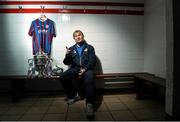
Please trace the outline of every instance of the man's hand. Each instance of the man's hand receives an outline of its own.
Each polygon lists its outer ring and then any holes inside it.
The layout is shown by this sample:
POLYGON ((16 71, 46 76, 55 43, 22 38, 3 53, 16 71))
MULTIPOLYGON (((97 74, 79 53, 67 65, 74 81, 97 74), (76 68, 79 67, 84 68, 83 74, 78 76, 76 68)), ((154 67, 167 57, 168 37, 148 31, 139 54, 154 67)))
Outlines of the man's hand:
POLYGON ((83 68, 81 68, 79 72, 79 76, 82 76, 86 70, 83 68))
POLYGON ((66 46, 66 54, 70 54, 71 50, 66 46))

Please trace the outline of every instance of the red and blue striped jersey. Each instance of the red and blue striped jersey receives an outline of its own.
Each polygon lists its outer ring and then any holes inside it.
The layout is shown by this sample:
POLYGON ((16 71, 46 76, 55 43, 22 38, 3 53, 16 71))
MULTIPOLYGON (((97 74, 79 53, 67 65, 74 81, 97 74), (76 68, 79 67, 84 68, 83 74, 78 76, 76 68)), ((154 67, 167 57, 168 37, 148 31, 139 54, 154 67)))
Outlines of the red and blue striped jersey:
POLYGON ((37 19, 32 21, 28 34, 31 36, 32 36, 32 40, 33 54, 34 55, 40 50, 41 50, 47 54, 48 55, 52 54, 51 53, 52 38, 55 37, 56 37, 55 26, 54 21, 51 20, 47 18, 45 21, 43 21, 39 18, 37 19))

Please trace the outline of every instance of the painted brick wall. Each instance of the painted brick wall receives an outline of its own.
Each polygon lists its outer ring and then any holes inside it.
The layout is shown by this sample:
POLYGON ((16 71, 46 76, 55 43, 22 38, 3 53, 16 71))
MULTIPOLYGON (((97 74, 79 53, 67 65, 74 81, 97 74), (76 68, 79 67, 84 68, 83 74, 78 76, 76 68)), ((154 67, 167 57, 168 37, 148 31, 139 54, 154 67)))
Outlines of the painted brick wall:
POLYGON ((147 72, 155 74, 158 76, 165 78, 166 78, 166 31, 165 5, 165 0, 160 0, 154 1, 150 0, 146 0, 145 2, 144 15, 144 71, 147 72))

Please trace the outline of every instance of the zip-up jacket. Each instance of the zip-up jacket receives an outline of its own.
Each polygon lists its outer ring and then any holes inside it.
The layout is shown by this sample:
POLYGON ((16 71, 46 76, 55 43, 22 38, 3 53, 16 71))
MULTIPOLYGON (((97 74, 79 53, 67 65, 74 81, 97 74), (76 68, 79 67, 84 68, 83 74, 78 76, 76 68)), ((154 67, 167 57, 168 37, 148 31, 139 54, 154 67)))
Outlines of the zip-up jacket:
POLYGON ((63 63, 66 65, 70 65, 71 68, 75 68, 79 69, 81 68, 85 68, 85 70, 93 70, 95 68, 96 62, 96 57, 94 47, 90 45, 85 42, 84 41, 84 46, 82 50, 82 54, 80 55, 79 56, 78 51, 76 47, 77 46, 76 44, 69 48, 71 50, 69 54, 66 54, 65 59, 64 57, 63 63))

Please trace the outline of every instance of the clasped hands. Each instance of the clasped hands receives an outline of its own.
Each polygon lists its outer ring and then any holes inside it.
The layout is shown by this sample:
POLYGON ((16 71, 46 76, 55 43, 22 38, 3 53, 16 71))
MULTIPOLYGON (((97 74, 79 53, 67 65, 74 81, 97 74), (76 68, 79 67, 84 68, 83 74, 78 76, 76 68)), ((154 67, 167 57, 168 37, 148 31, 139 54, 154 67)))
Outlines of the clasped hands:
POLYGON ((80 68, 79 75, 80 76, 82 76, 86 70, 84 69, 86 68, 80 68))

